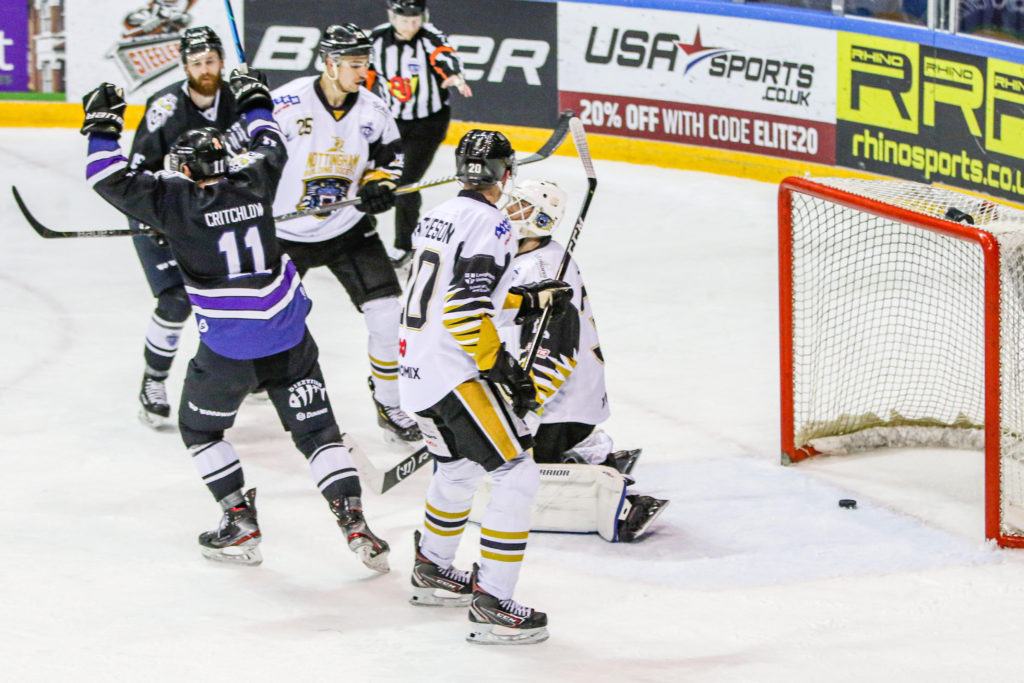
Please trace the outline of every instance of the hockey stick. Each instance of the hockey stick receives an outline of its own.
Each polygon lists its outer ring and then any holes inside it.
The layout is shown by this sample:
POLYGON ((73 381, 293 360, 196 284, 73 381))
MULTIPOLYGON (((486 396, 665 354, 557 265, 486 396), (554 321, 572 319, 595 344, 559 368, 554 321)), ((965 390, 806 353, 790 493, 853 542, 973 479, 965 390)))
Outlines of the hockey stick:
POLYGON ((231 5, 230 0, 224 0, 230 27, 237 55, 240 63, 239 72, 243 74, 248 74, 248 67, 244 52, 241 44, 238 32, 234 13, 231 5))
POLYGON ((22 214, 36 232, 41 236, 45 238, 101 237, 140 235, 147 235, 154 234, 153 231, 147 230, 143 231, 131 229, 116 229, 73 231, 57 231, 49 229, 41 223, 32 215, 23 201, 16 187, 11 187, 16 202, 22 214))
POLYGON ((433 460, 425 445, 390 468, 385 470, 380 470, 374 466, 364 452, 348 433, 344 433, 342 437, 342 442, 348 449, 354 460, 363 484, 378 494, 383 494, 428 463, 433 460))
MULTIPOLYGON (((572 232, 566 246, 565 251, 554 279, 562 280, 567 272, 573 251, 578 240, 587 213, 596 189, 597 181, 590 154, 585 131, 580 119, 573 117, 569 124, 578 155, 584 167, 588 180, 588 189, 572 232)), ((531 342, 526 360, 523 365, 525 372, 529 374, 535 362, 544 333, 550 320, 551 308, 546 307, 539 320, 536 331, 531 342)))
MULTIPOLYGON (((46 227, 33 216, 23 201, 15 186, 12 186, 12 191, 23 216, 40 236, 45 238, 110 237, 156 234, 153 230, 116 229, 71 231, 59 231, 46 227)), ((550 136, 537 151, 517 161, 517 165, 526 165, 546 159, 560 146, 569 132, 570 122, 574 117, 572 110, 562 112, 557 123, 550 136)), ((342 207, 354 205, 360 201, 357 197, 330 204, 322 207, 305 209, 275 217, 275 221, 285 221, 309 215, 324 215, 342 207)), ((395 194, 403 194, 443 184, 457 180, 456 176, 452 175, 441 178, 412 185, 400 187, 395 190, 395 194)), ((236 49, 241 50, 241 46, 236 44, 236 49)))
MULTIPOLYGON (((530 164, 548 158, 563 142, 568 132, 570 121, 574 116, 572 110, 567 110, 561 113, 558 121, 549 138, 536 152, 516 161, 517 166, 530 164)), ((358 205, 360 198, 351 198, 318 207, 313 207, 284 214, 275 217, 275 221, 281 222, 312 215, 323 216, 336 210, 349 206, 358 205)), ((398 195, 416 192, 428 188, 448 183, 457 180, 457 175, 451 175, 400 187, 394 189, 394 194, 398 195)))

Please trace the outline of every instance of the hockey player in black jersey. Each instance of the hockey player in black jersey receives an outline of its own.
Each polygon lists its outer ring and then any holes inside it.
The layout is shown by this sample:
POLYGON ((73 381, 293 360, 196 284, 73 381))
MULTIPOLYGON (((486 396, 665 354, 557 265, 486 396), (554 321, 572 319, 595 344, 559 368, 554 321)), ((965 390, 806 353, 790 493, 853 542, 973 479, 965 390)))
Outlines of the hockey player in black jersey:
POLYGON ((362 513, 360 480, 332 412, 318 360, 318 350, 305 324, 310 305, 293 262, 278 247, 271 203, 288 155, 272 114, 269 90, 256 74, 234 73, 230 85, 249 129, 250 151, 229 160, 226 140, 215 127, 187 131, 170 146, 167 172, 131 171, 117 141, 123 126, 124 99, 114 85, 104 83, 84 98, 86 116, 81 131, 89 137, 88 180, 103 198, 136 220, 153 227, 165 237, 178 264, 200 331, 199 349, 189 364, 178 414, 180 432, 201 477, 224 511, 220 527, 198 537, 202 552, 209 559, 257 565, 261 560, 254 488, 244 493, 243 470, 232 445, 223 438, 247 393, 264 388, 298 449, 306 456, 314 478, 346 536, 349 546, 369 568, 386 573, 389 546, 369 530, 362 513))
MULTIPOLYGON (((181 38, 180 51, 186 79, 165 87, 148 98, 143 119, 137 129, 129 157, 131 169, 155 172, 163 169, 165 156, 176 139, 186 131, 210 125, 223 132, 231 152, 243 151, 248 137, 230 89, 222 80, 223 50, 221 40, 211 28, 201 26, 188 29, 181 38)), ((183 327, 190 313, 190 307, 178 266, 165 242, 146 235, 133 236, 134 245, 156 303, 146 334, 144 354, 145 368, 139 399, 141 404, 139 419, 154 428, 165 424, 170 414, 165 382, 176 354, 183 327)), ((137 220, 129 218, 130 226, 137 229, 142 227, 137 220)))

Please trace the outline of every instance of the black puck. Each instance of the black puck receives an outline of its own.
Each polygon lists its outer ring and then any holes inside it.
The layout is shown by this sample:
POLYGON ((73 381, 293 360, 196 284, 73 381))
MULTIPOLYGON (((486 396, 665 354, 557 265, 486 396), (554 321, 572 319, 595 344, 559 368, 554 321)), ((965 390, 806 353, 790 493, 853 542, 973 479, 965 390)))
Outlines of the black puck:
POLYGON ((856 508, 857 504, 856 500, 852 499, 840 499, 838 503, 840 508, 848 509, 852 509, 856 508))

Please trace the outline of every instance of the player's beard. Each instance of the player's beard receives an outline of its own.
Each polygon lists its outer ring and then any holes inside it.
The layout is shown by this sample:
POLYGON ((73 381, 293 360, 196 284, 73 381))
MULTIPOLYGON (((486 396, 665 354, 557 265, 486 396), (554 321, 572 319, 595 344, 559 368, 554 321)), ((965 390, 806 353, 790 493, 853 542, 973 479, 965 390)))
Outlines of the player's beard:
POLYGON ((189 87, 200 95, 206 97, 213 97, 220 90, 222 83, 222 77, 218 74, 214 75, 204 74, 197 79, 189 75, 188 78, 189 87))

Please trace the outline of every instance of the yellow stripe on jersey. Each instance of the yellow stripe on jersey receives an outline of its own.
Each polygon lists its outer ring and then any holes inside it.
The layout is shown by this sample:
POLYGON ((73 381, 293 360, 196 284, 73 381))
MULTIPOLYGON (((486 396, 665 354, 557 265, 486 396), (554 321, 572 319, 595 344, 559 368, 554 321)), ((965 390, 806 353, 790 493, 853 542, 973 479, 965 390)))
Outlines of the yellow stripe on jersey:
POLYGON ((539 398, 542 404, 553 395, 568 379, 578 363, 575 358, 567 358, 563 356, 558 359, 546 358, 544 365, 539 362, 535 365, 531 374, 536 384, 539 398))
POLYGON ((485 559, 504 562, 521 562, 524 558, 524 554, 512 555, 503 555, 484 550, 481 550, 481 557, 485 559))
POLYGON ((466 517, 470 514, 470 510, 466 510, 461 512, 456 512, 452 513, 439 510, 428 503, 426 505, 426 509, 435 516, 446 519, 458 519, 466 517))
POLYGON ((517 443, 509 433, 507 426, 492 401, 497 399, 480 383, 474 380, 470 380, 457 386, 455 391, 477 423, 481 427, 492 443, 506 461, 514 459, 519 453, 517 443))
POLYGON ((519 309, 522 304, 522 295, 507 293, 503 305, 503 309, 519 309))

